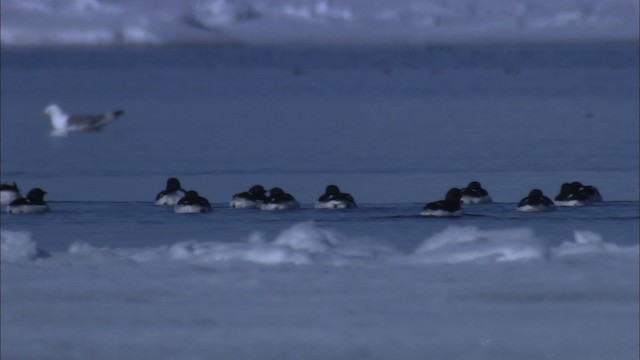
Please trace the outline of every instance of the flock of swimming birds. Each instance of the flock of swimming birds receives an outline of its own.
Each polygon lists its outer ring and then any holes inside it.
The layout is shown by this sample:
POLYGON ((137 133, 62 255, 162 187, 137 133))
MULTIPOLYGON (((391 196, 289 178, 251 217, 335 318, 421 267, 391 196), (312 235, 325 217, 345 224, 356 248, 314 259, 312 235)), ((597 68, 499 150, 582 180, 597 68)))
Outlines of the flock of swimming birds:
MULTIPOLYGON (((583 206, 602 201, 602 197, 597 188, 576 182, 562 184, 559 194, 552 200, 543 194, 540 189, 534 189, 518 203, 516 210, 523 212, 542 212, 555 210, 557 206, 583 206)), ((463 188, 451 188, 446 194, 443 200, 427 203, 423 208, 419 215, 430 217, 463 216, 461 204, 484 204, 493 202, 492 198, 479 182, 473 181, 463 188)), ((261 185, 255 185, 247 191, 235 194, 228 205, 232 208, 242 209, 255 208, 265 210, 288 210, 301 208, 299 202, 290 194, 277 186, 268 191, 261 185)), ((50 118, 53 128, 54 134, 65 134, 69 131, 98 131, 125 113, 119 110, 98 115, 67 115, 56 103, 45 107, 44 114, 50 118)), ((212 211, 213 207, 208 200, 193 190, 187 191, 183 189, 178 179, 173 177, 167 180, 166 187, 155 198, 155 205, 173 207, 175 213, 203 213, 212 211)), ((11 184, 2 183, 0 189, 0 204, 8 204, 6 211, 11 214, 32 213, 41 213, 50 211, 48 204, 44 201, 45 191, 40 188, 31 189, 23 198, 15 182, 11 184)), ((341 192, 337 185, 328 185, 324 194, 319 197, 314 207, 318 209, 349 209, 358 207, 351 194, 341 192)))
MULTIPOLYGON (((534 189, 518 203, 516 210, 523 212, 543 212, 556 210, 556 206, 585 206, 602 201, 602 196, 596 187, 576 182, 562 184, 559 194, 552 200, 539 189, 534 189)), ((479 182, 473 181, 463 188, 451 188, 442 200, 426 203, 419 214, 428 217, 457 217, 463 215, 462 204, 485 204, 494 202, 492 198, 479 182)), ((228 207, 238 209, 291 210, 300 208, 299 202, 290 194, 277 186, 268 191, 261 185, 254 185, 247 191, 234 194, 228 207)), ((173 207, 175 213, 202 213, 211 212, 213 208, 210 202, 193 190, 185 191, 177 178, 172 177, 167 180, 165 189, 159 192, 155 199, 155 205, 173 207)), ((48 204, 44 201, 45 191, 39 188, 30 189, 25 198, 21 196, 18 187, 15 183, 11 184, 3 183, 0 188, 0 204, 8 204, 6 211, 12 214, 41 213, 50 211, 48 204)), ((329 185, 313 206, 317 209, 350 209, 358 207, 351 194, 343 192, 335 185, 329 185)))

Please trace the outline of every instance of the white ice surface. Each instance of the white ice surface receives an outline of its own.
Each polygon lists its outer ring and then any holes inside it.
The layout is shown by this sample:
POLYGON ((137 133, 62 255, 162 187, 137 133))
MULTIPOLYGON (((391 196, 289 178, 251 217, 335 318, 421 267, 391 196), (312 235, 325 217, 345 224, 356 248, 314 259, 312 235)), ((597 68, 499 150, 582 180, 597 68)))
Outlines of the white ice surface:
POLYGON ((485 231, 474 227, 451 226, 429 238, 411 254, 402 254, 391 247, 376 245, 366 239, 350 238, 311 223, 299 223, 270 239, 256 232, 245 241, 232 243, 183 241, 170 246, 147 248, 99 248, 77 241, 65 252, 43 253, 28 233, 2 231, 2 359, 209 359, 379 359, 402 358, 545 359, 562 358, 572 359, 635 358, 638 354, 638 246, 618 246, 606 242, 598 233, 577 230, 562 246, 549 247, 528 228, 485 231))

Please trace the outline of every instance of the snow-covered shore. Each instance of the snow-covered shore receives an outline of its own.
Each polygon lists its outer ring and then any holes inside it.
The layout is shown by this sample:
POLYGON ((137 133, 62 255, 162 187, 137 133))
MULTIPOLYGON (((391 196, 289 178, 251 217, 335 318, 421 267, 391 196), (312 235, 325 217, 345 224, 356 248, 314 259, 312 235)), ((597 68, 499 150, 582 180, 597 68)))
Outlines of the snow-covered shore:
POLYGON ((296 43, 329 44, 396 44, 510 42, 638 41, 639 3, 633 0, 613 0, 607 1, 585 0, 542 1, 526 0, 493 0, 489 1, 457 0, 452 1, 432 0, 425 1, 407 0, 392 1, 372 0, 329 1, 325 0, 132 0, 4 0, 1 4, 1 46, 50 46, 69 45, 94 46, 200 44, 287 44, 296 43))

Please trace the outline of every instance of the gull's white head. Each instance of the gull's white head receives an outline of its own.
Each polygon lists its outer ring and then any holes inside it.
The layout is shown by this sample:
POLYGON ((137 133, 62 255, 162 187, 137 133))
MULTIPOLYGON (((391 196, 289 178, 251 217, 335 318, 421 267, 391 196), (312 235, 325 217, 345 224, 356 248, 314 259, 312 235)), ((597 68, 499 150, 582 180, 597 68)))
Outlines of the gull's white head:
POLYGON ((59 130, 65 130, 67 126, 68 115, 64 113, 60 107, 56 104, 51 104, 44 109, 44 115, 48 116, 51 120, 54 129, 59 130))
POLYGON ((44 114, 50 117, 58 115, 64 115, 63 111, 62 110, 57 104, 49 104, 44 110, 44 114))

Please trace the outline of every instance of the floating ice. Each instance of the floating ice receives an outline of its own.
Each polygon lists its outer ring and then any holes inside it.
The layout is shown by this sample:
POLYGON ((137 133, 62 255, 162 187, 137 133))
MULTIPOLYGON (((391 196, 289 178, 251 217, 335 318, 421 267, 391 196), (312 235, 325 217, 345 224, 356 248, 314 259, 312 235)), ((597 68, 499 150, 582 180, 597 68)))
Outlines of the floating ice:
MULTIPOLYGON (((70 245, 68 254, 101 264, 117 261, 131 261, 138 263, 177 261, 213 267, 235 263, 244 263, 260 265, 308 265, 319 264, 337 266, 363 264, 397 265, 408 264, 444 264, 477 263, 484 264, 538 260, 554 260, 616 256, 638 257, 639 245, 623 246, 604 241, 601 235, 594 232, 575 230, 573 241, 567 241, 556 247, 547 248, 544 241, 536 236, 531 228, 511 228, 495 230, 481 230, 474 226, 450 226, 427 239, 409 255, 404 255, 392 246, 366 238, 349 238, 333 230, 320 228, 311 221, 294 225, 284 230, 272 240, 267 239, 262 232, 251 233, 246 240, 234 242, 218 242, 182 241, 169 246, 146 248, 118 248, 98 247, 82 242, 75 242, 70 245)), ((33 259, 47 253, 37 248, 29 233, 23 232, 2 231, 2 261, 17 261, 33 259)))
POLYGON ((398 252, 389 246, 372 243, 369 239, 348 238, 332 230, 319 228, 312 221, 294 225, 284 230, 272 240, 267 239, 262 232, 251 233, 245 241, 229 242, 220 242, 182 241, 169 246, 150 248, 118 249, 96 247, 83 242, 74 242, 69 248, 68 253, 101 262, 110 259, 130 260, 139 263, 174 261, 192 263, 204 266, 217 266, 235 263, 245 263, 261 265, 309 265, 313 264, 340 265, 353 264, 357 262, 373 262, 398 257, 398 252))
MULTIPOLYGON (((498 358, 539 359, 561 353, 572 359, 603 359, 614 353, 625 359, 637 356, 638 319, 637 263, 617 260, 605 263, 551 264, 545 261, 454 265, 406 266, 407 262, 385 262, 388 257, 441 262, 461 254, 491 252, 496 259, 513 257, 506 248, 526 259, 526 249, 539 249, 538 242, 530 229, 479 230, 473 227, 450 227, 426 240, 413 255, 403 256, 365 239, 351 238, 308 222, 294 225, 271 239, 260 232, 228 243, 185 241, 166 247, 108 249, 80 242, 73 244, 67 253, 58 253, 43 262, 11 263, 4 259, 12 253, 21 259, 34 257, 35 244, 27 233, 2 232, 2 339, 13 346, 2 346, 2 358, 19 359, 109 359, 125 357, 140 359, 201 359, 205 356, 218 359, 293 358, 316 359, 386 359, 453 358, 493 359, 498 358), (335 267, 330 260, 338 258, 357 264, 344 254, 361 251, 364 266, 335 267)), ((599 243, 602 239, 592 233, 576 232, 575 244, 599 243)))
POLYGON ((171 260, 185 260, 212 265, 238 261, 266 265, 272 265, 289 264, 300 265, 309 264, 310 260, 306 254, 302 252, 297 252, 284 247, 276 247, 265 245, 229 244, 217 243, 182 242, 174 245, 167 251, 171 260))
POLYGON ((483 231, 474 226, 459 227, 455 226, 450 226, 428 239, 416 250, 412 257, 414 262, 423 263, 459 263, 472 261, 477 262, 511 261, 539 259, 544 258, 544 248, 540 240, 535 237, 531 229, 507 229, 483 231))
POLYGON ((27 232, 11 231, 0 231, 1 243, 1 250, 0 252, 2 261, 7 261, 11 262, 29 260, 35 259, 38 255, 38 251, 36 248, 36 244, 31 238, 31 234, 27 232))
POLYGON ((622 246, 606 242, 602 238, 600 234, 591 231, 583 230, 574 230, 574 237, 573 241, 565 241, 559 246, 552 249, 552 255, 559 258, 566 257, 574 257, 580 255, 628 255, 637 257, 640 249, 638 245, 632 246, 622 246))
POLYGON ((297 265, 322 264, 341 265, 350 264, 356 261, 373 261, 377 259, 396 255, 396 251, 384 246, 369 244, 359 239, 349 239, 331 230, 318 228, 313 222, 307 222, 294 225, 283 231, 272 241, 268 241, 262 233, 257 232, 250 235, 248 241, 237 243, 199 242, 191 241, 178 243, 170 247, 168 251, 169 258, 173 260, 185 260, 212 265, 238 261, 266 265, 292 264, 297 265))
POLYGON ((326 253, 329 248, 336 246, 338 236, 328 230, 318 229, 311 223, 301 223, 283 231, 273 242, 265 241, 262 234, 256 233, 251 235, 248 242, 238 243, 201 243, 192 241, 179 243, 172 246, 168 251, 170 258, 176 260, 195 260, 200 262, 215 263, 234 261, 242 261, 266 265, 289 264, 301 265, 312 263, 312 256, 316 253, 326 253))
POLYGON ((281 233, 273 242, 276 245, 286 246, 296 250, 304 250, 313 253, 324 253, 330 248, 336 247, 339 241, 338 235, 331 231, 317 228, 313 223, 301 223, 295 225, 281 233))

